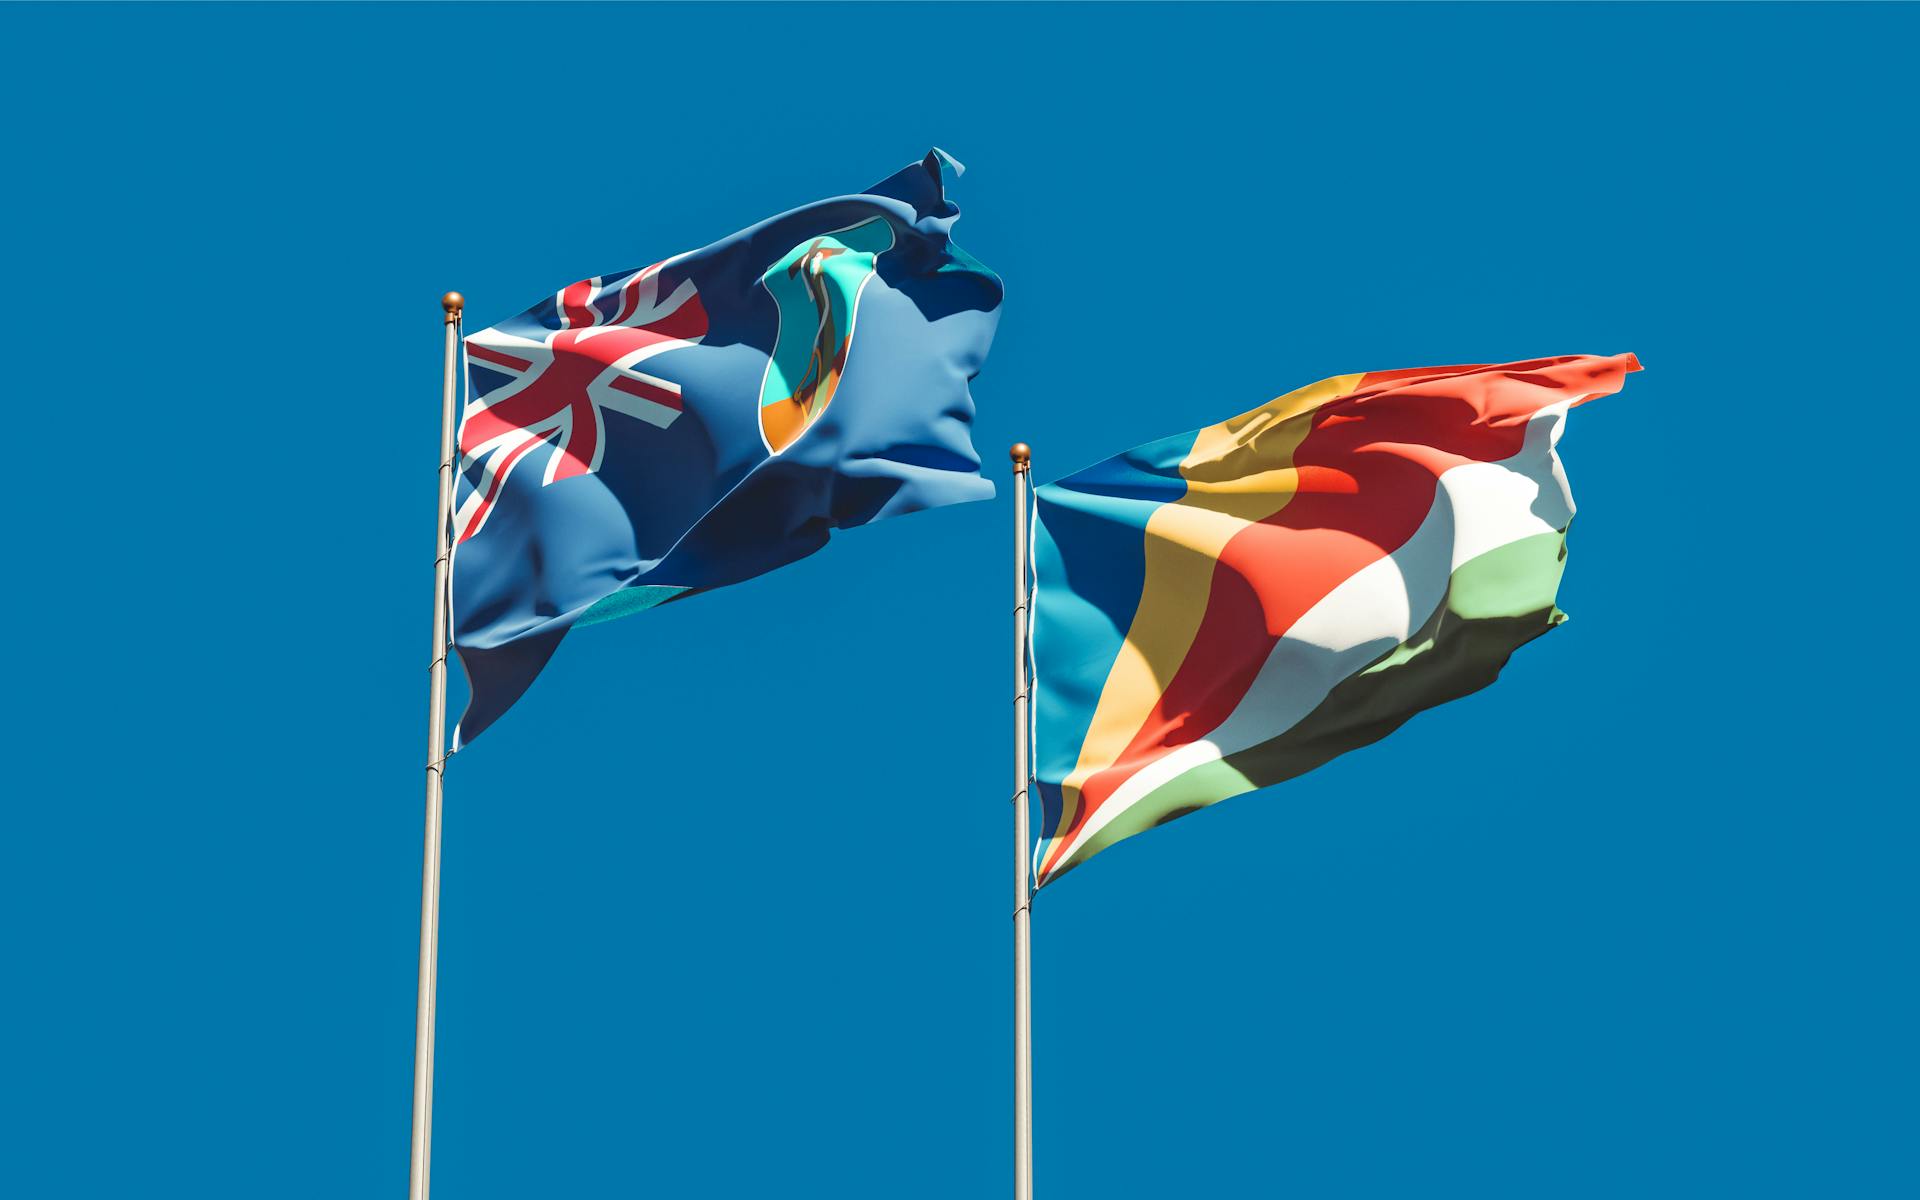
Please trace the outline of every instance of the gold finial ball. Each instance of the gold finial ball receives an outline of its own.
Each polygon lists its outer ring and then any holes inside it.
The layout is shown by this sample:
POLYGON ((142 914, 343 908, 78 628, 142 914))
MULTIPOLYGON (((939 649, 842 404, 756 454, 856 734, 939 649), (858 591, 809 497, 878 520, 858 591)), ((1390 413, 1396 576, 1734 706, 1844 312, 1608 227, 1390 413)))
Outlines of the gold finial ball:
POLYGON ((1030 461, 1031 453, 1030 446, 1022 441, 1011 445, 1009 452, 1012 462, 1017 466, 1024 466, 1030 461))
POLYGON ((457 313, 462 310, 464 303, 464 297, 458 291, 450 291, 444 295, 442 301, 443 309, 450 314, 457 313))

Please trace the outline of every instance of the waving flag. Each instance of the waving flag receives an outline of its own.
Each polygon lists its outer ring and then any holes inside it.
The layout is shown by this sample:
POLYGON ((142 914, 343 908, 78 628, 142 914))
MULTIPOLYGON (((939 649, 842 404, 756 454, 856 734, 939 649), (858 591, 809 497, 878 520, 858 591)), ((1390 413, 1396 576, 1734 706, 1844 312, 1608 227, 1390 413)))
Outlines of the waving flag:
POLYGON ((998 278, 949 239, 958 210, 946 197, 946 177, 960 166, 937 151, 865 192, 796 208, 708 247, 639 269, 579 281, 517 316, 466 338, 470 393, 460 428, 452 593, 456 646, 473 693, 454 742, 470 741, 524 693, 568 630, 751 577, 819 550, 833 529, 992 495, 971 443, 970 382, 985 361, 1003 292, 998 278))
POLYGON ((1570 407, 1618 390, 1638 362, 1624 355, 1367 373, 1324 380, 1218 425, 1146 445, 1037 490, 1033 648, 1036 676, 1036 770, 1044 817, 1035 873, 1041 886, 1120 840, 1231 796, 1286 780, 1390 733, 1415 713, 1487 686, 1517 648, 1565 619, 1554 605, 1574 506, 1554 448, 1570 407))

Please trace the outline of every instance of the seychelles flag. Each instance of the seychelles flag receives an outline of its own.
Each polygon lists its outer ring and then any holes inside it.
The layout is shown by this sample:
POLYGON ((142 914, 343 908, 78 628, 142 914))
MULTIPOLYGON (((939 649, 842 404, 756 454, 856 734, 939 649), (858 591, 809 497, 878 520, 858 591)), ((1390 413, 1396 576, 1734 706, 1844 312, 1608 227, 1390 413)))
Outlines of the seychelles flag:
POLYGON ((582 280, 514 317, 466 338, 470 394, 460 426, 452 588, 455 641, 472 693, 453 742, 470 741, 521 696, 570 628, 608 620, 762 573, 820 550, 832 531, 920 509, 992 497, 972 444, 970 384, 988 353, 1003 296, 1000 279, 950 240, 957 210, 945 193, 960 164, 936 152, 864 192, 797 208, 704 248, 639 269, 582 280))
POLYGON ((1035 872, 1042 886, 1120 840, 1229 797, 1286 780, 1390 733, 1416 713, 1491 684, 1514 651, 1565 619, 1555 604, 1574 504, 1555 446, 1571 408, 1617 391, 1639 362, 1623 355, 1361 373, 1323 380, 1214 426, 1149 444, 1037 489, 1033 654, 1036 666, 1037 779, 1044 819, 1035 872))

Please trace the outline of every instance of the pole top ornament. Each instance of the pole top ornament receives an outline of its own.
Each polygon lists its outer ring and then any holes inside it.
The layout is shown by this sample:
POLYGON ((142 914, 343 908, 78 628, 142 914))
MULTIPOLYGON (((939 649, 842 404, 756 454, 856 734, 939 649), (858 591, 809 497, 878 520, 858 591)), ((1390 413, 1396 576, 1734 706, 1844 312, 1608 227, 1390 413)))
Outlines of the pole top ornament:
POLYGON ((464 297, 458 291, 449 291, 442 297, 442 305, 450 322, 456 319, 464 307, 464 297))
POLYGON ((1025 470, 1031 458, 1031 448, 1027 443, 1017 442, 1010 447, 1009 454, 1016 471, 1025 470))

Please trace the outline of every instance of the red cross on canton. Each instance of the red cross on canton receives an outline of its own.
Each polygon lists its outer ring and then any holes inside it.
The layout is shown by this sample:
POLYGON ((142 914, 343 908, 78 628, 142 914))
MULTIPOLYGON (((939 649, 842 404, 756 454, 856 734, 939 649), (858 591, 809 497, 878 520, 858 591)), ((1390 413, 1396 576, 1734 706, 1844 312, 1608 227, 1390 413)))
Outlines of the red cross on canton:
POLYGON ((462 473, 482 467, 454 520, 458 540, 464 542, 482 529, 511 472, 537 447, 551 445, 542 485, 598 471, 605 447, 604 411, 610 409, 665 429, 683 412, 680 386, 634 368, 655 354, 698 343, 708 331, 708 317, 691 281, 683 281, 664 299, 659 294, 661 263, 630 274, 588 279, 568 286, 557 295, 555 308, 563 327, 537 340, 488 328, 465 339, 469 359, 509 380, 467 403, 459 435, 462 473))

